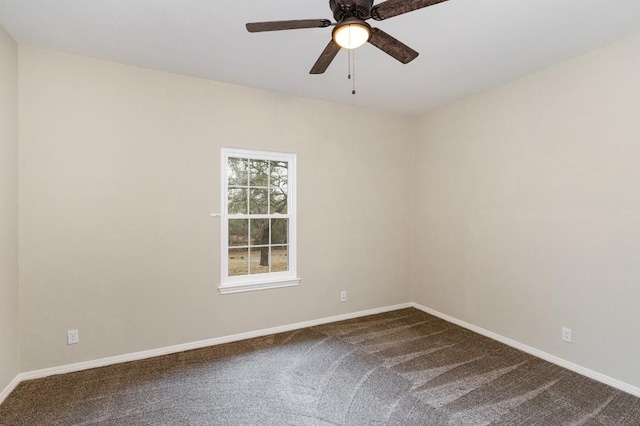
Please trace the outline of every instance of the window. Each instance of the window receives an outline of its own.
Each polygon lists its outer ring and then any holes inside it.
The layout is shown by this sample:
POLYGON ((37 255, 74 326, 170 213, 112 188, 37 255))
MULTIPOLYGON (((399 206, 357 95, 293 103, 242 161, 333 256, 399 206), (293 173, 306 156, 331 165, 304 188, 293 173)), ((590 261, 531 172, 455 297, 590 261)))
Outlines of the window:
POLYGON ((223 294, 253 290, 297 285, 300 281, 296 275, 295 171, 296 154, 222 148, 222 281, 219 289, 223 294))

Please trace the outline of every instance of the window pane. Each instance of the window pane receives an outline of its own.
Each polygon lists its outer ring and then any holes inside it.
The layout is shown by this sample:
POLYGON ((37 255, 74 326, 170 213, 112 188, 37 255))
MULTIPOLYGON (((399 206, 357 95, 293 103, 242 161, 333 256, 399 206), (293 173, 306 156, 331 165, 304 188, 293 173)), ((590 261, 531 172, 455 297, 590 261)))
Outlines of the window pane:
POLYGON ((247 186, 248 184, 247 176, 248 163, 247 159, 237 158, 233 158, 229 157, 228 160, 228 184, 231 186, 247 186))
POLYGON ((250 189, 250 214, 268 214, 267 195, 268 190, 266 189, 250 189))
POLYGON ((280 188, 286 191, 288 184, 288 162, 284 161, 271 161, 271 174, 270 172, 271 179, 271 186, 280 188))
POLYGON ((271 244, 288 244, 288 219, 271 219, 271 244))
POLYGON ((227 268, 222 274, 221 291, 224 293, 243 286, 247 289, 260 288, 266 283, 292 278, 296 272, 295 255, 296 240, 293 226, 295 222, 295 186, 296 155, 292 153, 284 153, 228 148, 221 148, 223 163, 221 187, 223 200, 222 213, 222 233, 226 236, 222 242, 222 266, 227 268), (292 191, 288 191, 290 181, 292 191))
POLYGON ((265 160, 249 160, 250 173, 249 174, 249 185, 253 187, 264 187, 268 186, 269 161, 265 160))
POLYGON ((270 188, 270 214, 280 213, 281 214, 287 214, 287 196, 286 192, 279 188, 270 188))
POLYGON ((263 247, 261 248, 257 248, 251 249, 250 274, 256 274, 269 273, 269 247, 263 247))
POLYGON ((283 272, 289 270, 288 255, 288 246, 276 246, 271 248, 271 272, 283 272))
POLYGON ((248 250, 247 248, 240 249, 236 248, 231 248, 233 249, 229 249, 229 257, 228 264, 229 268, 228 275, 231 276, 239 276, 248 274, 248 265, 249 261, 248 250))
POLYGON ((251 245, 269 245, 269 219, 251 219, 251 245))
POLYGON ((248 246, 248 219, 229 219, 229 246, 248 246))
POLYGON ((246 189, 228 189, 228 214, 247 214, 248 206, 248 193, 246 189))

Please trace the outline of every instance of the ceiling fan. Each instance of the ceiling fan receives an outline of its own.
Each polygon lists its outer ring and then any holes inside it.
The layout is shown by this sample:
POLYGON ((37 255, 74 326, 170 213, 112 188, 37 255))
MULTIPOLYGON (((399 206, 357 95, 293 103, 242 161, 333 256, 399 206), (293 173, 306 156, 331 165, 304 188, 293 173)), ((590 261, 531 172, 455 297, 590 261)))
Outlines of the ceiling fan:
POLYGON ((447 1, 448 0, 388 0, 373 6, 374 0, 329 0, 329 4, 336 23, 326 19, 292 20, 249 23, 245 26, 250 33, 258 32, 313 28, 321 28, 334 26, 331 40, 312 68, 309 74, 321 74, 325 72, 341 48, 354 49, 368 42, 404 64, 411 62, 418 56, 417 52, 380 29, 372 27, 365 21, 371 19, 379 21, 447 1))

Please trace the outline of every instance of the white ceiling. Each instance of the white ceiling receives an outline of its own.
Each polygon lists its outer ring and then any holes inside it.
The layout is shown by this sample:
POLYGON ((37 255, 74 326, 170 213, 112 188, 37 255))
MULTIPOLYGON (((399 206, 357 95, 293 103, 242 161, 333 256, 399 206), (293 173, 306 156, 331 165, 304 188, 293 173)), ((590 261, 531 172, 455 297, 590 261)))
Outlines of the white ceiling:
POLYGON ((640 0, 453 0, 380 22, 368 21, 420 52, 420 56, 409 65, 402 65, 370 44, 356 50, 356 96, 351 95, 346 51, 342 50, 324 75, 309 75, 309 71, 331 37, 331 28, 249 34, 243 26, 247 22, 276 20, 332 18, 327 0, 0 0, 0 23, 19 43, 85 55, 134 65, 372 109, 410 114, 420 114, 518 78, 596 48, 640 32, 640 0))

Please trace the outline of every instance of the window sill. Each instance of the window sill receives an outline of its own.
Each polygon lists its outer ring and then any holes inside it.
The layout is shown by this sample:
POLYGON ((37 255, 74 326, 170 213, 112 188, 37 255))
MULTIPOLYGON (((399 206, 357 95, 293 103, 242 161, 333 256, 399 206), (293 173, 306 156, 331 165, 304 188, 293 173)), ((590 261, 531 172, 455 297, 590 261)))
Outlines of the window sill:
POLYGON ((301 280, 300 278, 294 278, 292 279, 251 283, 243 283, 227 284, 219 286, 218 290, 219 290, 221 294, 229 294, 270 289, 297 286, 301 280))

